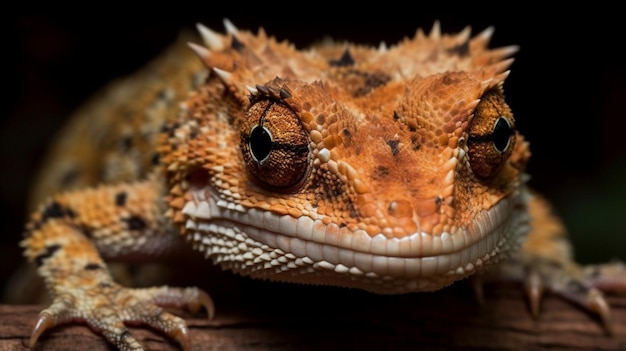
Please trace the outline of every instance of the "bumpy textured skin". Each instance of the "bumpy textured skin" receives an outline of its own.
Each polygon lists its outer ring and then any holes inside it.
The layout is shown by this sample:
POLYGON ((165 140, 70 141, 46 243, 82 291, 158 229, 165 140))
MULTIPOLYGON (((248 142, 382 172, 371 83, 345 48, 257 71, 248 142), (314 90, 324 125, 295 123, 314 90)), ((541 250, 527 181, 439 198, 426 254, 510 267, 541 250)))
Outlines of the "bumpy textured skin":
POLYGON ((26 257, 35 264, 54 301, 42 312, 30 343, 51 326, 76 318, 85 320, 121 350, 141 350, 123 324, 135 320, 164 331, 189 348, 185 322, 160 308, 164 305, 213 308, 210 297, 199 289, 166 287, 139 289, 121 287, 112 279, 104 259, 151 257, 167 254, 186 241, 214 263, 243 275, 284 281, 352 287, 388 294, 436 290, 478 272, 483 279, 512 279, 524 283, 536 314, 542 289, 548 289, 600 314, 610 331, 610 310, 596 286, 623 291, 626 280, 621 263, 582 268, 573 261, 562 224, 552 215, 547 202, 526 188, 524 168, 530 156, 527 143, 516 129, 514 118, 504 99, 503 87, 516 47, 488 49, 491 27, 471 38, 469 28, 455 35, 441 35, 437 23, 427 37, 421 30, 396 45, 375 48, 346 43, 326 42, 301 52, 264 34, 239 30, 226 20, 226 35, 199 26, 204 46, 179 42, 135 76, 113 84, 78 111, 56 143, 35 187, 33 202, 47 197, 34 213, 22 242, 26 257))

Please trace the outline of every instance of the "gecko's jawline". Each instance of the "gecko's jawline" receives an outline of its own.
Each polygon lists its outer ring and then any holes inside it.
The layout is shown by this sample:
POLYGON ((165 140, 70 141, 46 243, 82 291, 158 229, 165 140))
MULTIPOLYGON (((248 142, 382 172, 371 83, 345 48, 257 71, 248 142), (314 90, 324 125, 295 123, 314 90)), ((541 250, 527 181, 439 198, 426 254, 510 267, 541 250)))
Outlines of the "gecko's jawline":
POLYGON ((517 196, 504 198, 489 210, 480 212, 469 227, 460 229, 454 234, 444 233, 436 236, 420 232, 400 238, 389 239, 380 234, 371 236, 362 230, 352 231, 334 224, 323 224, 321 220, 314 220, 309 217, 294 218, 287 215, 279 216, 266 211, 248 209, 244 212, 237 208, 220 206, 220 199, 205 190, 195 192, 199 201, 185 207, 184 213, 195 219, 189 221, 187 227, 194 233, 192 241, 204 243, 206 253, 210 256, 219 255, 218 261, 251 261, 251 271, 266 270, 270 273, 274 267, 285 267, 289 262, 293 262, 292 268, 310 265, 340 274, 361 275, 410 279, 444 274, 455 275, 467 275, 511 247, 509 238, 516 235, 524 220, 516 210, 517 196), (248 247, 257 247, 256 254, 246 258, 237 256, 236 247, 242 243, 248 247), (230 243, 231 250, 215 250, 210 248, 218 240, 230 243))

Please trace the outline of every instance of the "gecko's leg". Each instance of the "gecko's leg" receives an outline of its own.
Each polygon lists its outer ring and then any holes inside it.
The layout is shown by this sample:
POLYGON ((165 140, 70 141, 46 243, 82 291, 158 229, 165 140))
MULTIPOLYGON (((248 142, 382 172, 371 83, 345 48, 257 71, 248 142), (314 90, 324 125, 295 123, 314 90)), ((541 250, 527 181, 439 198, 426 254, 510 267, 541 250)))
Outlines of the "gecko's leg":
POLYGON ((571 246, 566 236, 566 229, 558 217, 554 215, 550 205, 542 198, 532 194, 529 203, 529 209, 531 217, 531 230, 518 253, 513 256, 511 260, 502 264, 493 271, 486 272, 484 278, 498 280, 511 280, 523 283, 528 298, 532 316, 538 316, 540 309, 540 301, 544 291, 552 293, 562 297, 597 315, 601 319, 604 328, 608 335, 612 333, 611 311, 603 292, 626 292, 626 268, 622 262, 612 262, 604 264, 581 266, 574 261, 571 246))
POLYGON ((213 314, 213 303, 206 293, 196 288, 161 287, 138 289, 125 288, 114 282, 102 257, 113 258, 130 257, 162 254, 179 240, 171 231, 163 218, 162 188, 157 181, 148 180, 144 182, 102 187, 55 196, 36 213, 27 227, 26 236, 21 244, 25 248, 25 257, 36 264, 38 273, 44 280, 53 300, 52 304, 41 313, 32 333, 29 345, 33 346, 44 331, 56 325, 74 320, 82 320, 121 350, 142 350, 141 346, 126 329, 125 322, 138 322, 165 333, 179 342, 185 350, 191 349, 185 320, 163 310, 167 306, 185 307, 193 311, 203 307, 207 309, 210 318, 213 314))

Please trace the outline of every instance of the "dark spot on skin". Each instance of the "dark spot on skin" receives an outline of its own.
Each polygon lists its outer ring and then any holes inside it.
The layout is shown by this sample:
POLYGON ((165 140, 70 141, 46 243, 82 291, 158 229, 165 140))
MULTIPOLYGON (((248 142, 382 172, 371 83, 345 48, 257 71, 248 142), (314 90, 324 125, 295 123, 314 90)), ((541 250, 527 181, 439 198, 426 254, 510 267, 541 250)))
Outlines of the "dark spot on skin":
POLYGON ((347 205, 350 217, 353 218, 357 218, 359 217, 359 213, 358 212, 354 206, 354 205, 350 200, 347 205))
POLYGON ((79 170, 76 168, 72 168, 68 170, 61 176, 60 183, 63 186, 68 186, 72 184, 77 179, 79 174, 79 170))
POLYGON ((88 238, 92 238, 93 237, 92 228, 89 227, 85 225, 82 225, 78 228, 81 233, 83 233, 84 236, 88 238))
POLYGON ((440 197, 440 196, 436 196, 438 197, 435 197, 435 202, 438 207, 440 207, 441 206, 443 202, 443 198, 440 197))
POLYGON ((55 245, 49 245, 45 247, 45 252, 35 257, 35 261, 38 268, 39 267, 44 263, 44 261, 52 256, 60 249, 61 249, 61 245, 57 244, 53 244, 55 245))
POLYGON ((346 129, 343 129, 342 132, 346 138, 347 137, 349 140, 352 136, 352 135, 350 131, 346 129))
POLYGON ((464 57, 468 55, 469 53, 469 41, 467 41, 462 44, 457 45, 446 50, 448 53, 453 55, 455 54, 459 56, 460 57, 464 57))
POLYGON ((112 287, 112 284, 111 284, 107 282, 102 282, 97 285, 101 288, 108 288, 112 287))
POLYGON ((376 169, 376 177, 379 178, 384 178, 388 176, 389 174, 389 170, 387 167, 383 166, 378 166, 376 169))
POLYGON ((399 141, 400 140, 387 140, 386 142, 389 147, 391 148, 392 154, 395 158, 399 152, 399 147, 398 149, 399 141))
POLYGON ((89 263, 83 268, 86 270, 96 270, 104 268, 100 265, 96 263, 89 263))
POLYGON ((235 50, 239 52, 241 52, 245 47, 245 46, 236 36, 232 36, 231 47, 235 50))
POLYGON ((44 222, 52 218, 60 218, 65 217, 72 218, 76 216, 75 212, 69 208, 63 207, 59 203, 55 201, 50 204, 46 207, 42 213, 42 217, 41 222, 44 222))
POLYGON ((319 190, 315 192, 315 200, 334 201, 339 197, 343 195, 344 191, 340 182, 334 181, 330 181, 322 180, 320 181, 313 181, 312 186, 319 190))
POLYGON ((160 131, 163 133, 169 132, 167 133, 169 133, 174 129, 178 128, 179 124, 177 123, 166 123, 162 125, 160 131))
POLYGON ((132 148, 133 144, 132 136, 125 136, 121 141, 121 146, 123 151, 126 152, 130 150, 132 148))
POLYGON ((589 275, 590 278, 595 279, 600 278, 602 275, 602 273, 598 266, 593 266, 591 271, 589 275))
POLYGON ((174 124, 169 124, 165 126, 165 128, 164 132, 166 132, 168 133, 168 137, 172 138, 175 136, 175 132, 176 130, 180 125, 177 123, 172 123, 174 124))
POLYGON ((587 293, 589 289, 581 282, 577 280, 570 280, 567 284, 566 290, 570 292, 575 295, 583 295, 587 293))
POLYGON ((324 195, 325 193, 329 199, 334 199, 343 195, 344 192, 341 184, 335 183, 337 184, 330 184, 326 186, 325 187, 324 195))
POLYGON ((410 139, 413 146, 413 150, 416 151, 420 149, 421 147, 421 145, 418 141, 417 137, 413 135, 410 139))
POLYGON ((127 224, 128 228, 131 230, 140 230, 145 228, 146 224, 145 220, 138 216, 135 215, 128 218, 123 219, 127 224))
POLYGON ((393 111, 393 120, 398 121, 400 118, 400 116, 397 111, 393 111))
POLYGON ((157 99, 160 100, 168 102, 172 100, 171 99, 167 89, 161 89, 157 94, 157 99))
POLYGON ((346 49, 338 60, 329 60, 329 65, 335 67, 345 67, 354 65, 355 62, 354 59, 350 53, 348 49, 346 49))
POLYGON ((124 206, 126 203, 127 197, 127 193, 123 191, 118 193, 117 193, 115 197, 115 204, 118 206, 124 206))
POLYGON ((357 97, 365 95, 371 91, 378 87, 386 84, 391 78, 387 75, 381 72, 372 72, 374 73, 358 71, 354 70, 352 73, 359 75, 363 78, 363 86, 359 87, 354 93, 354 96, 357 97))
POLYGON ((456 80, 454 79, 449 75, 445 75, 443 78, 442 83, 446 85, 450 85, 455 84, 456 80))
POLYGON ((194 139, 198 136, 199 132, 197 130, 193 130, 192 132, 191 130, 189 137, 190 139, 194 139))
POLYGON ((159 153, 155 153, 152 157, 151 160, 151 164, 156 166, 160 164, 160 155, 159 153))

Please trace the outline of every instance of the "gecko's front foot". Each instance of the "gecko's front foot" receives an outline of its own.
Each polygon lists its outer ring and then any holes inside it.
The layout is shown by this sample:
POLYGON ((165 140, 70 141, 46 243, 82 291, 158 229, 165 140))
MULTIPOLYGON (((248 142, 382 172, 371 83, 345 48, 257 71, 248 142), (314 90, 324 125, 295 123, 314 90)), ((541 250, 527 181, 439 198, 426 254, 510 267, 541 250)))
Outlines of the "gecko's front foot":
POLYGON ((210 319, 214 314, 214 306, 212 300, 208 294, 198 288, 176 288, 164 286, 160 287, 136 289, 126 288, 114 283, 101 283, 96 286, 65 289, 57 294, 50 306, 41 312, 38 320, 32 332, 29 345, 33 347, 43 332, 57 325, 74 320, 82 320, 96 331, 101 333, 107 340, 121 350, 144 350, 138 341, 130 333, 124 323, 130 322, 146 325, 164 333, 178 342, 186 351, 191 349, 188 328, 183 319, 165 311, 163 307, 186 308, 192 312, 197 312, 202 306, 206 309, 210 319))
MULTIPOLYGON (((611 310, 600 288, 592 278, 591 276, 584 274, 584 270, 579 266, 574 264, 570 267, 565 267, 556 262, 546 261, 537 261, 532 263, 523 282, 527 294, 531 312, 535 318, 538 316, 540 311, 540 301, 544 291, 549 291, 559 296, 580 306, 585 310, 599 317, 605 332, 609 335, 613 333, 613 325, 611 319, 611 310)), ((621 277, 615 276, 606 278, 626 281, 626 277, 622 273, 621 277)))
POLYGON ((626 266, 620 262, 581 266, 572 261, 527 256, 504 263, 493 270, 486 271, 484 275, 478 276, 475 286, 478 299, 482 301, 482 284, 485 280, 493 282, 514 281, 522 285, 527 296, 530 311, 533 317, 537 318, 540 313, 542 296, 547 292, 578 305, 584 310, 599 318, 605 332, 609 335, 613 334, 613 324, 611 314, 611 309, 605 298, 605 292, 615 292, 622 293, 626 292, 626 266))

